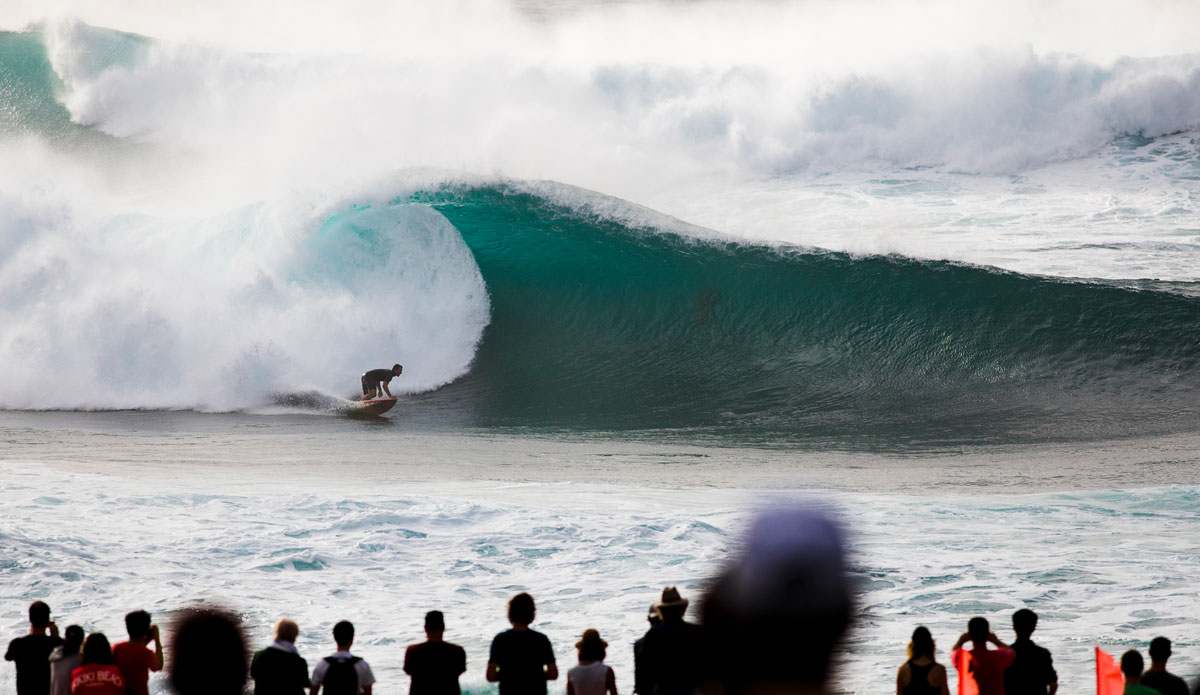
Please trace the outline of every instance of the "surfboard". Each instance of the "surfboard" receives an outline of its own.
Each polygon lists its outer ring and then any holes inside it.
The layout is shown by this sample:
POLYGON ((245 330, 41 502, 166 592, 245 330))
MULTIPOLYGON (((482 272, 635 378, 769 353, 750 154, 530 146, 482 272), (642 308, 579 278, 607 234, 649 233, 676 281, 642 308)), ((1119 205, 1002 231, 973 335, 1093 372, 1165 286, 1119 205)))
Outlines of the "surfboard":
POLYGON ((398 398, 379 398, 366 401, 357 401, 352 404, 349 412, 353 415, 372 415, 377 416, 387 412, 396 404, 398 398))

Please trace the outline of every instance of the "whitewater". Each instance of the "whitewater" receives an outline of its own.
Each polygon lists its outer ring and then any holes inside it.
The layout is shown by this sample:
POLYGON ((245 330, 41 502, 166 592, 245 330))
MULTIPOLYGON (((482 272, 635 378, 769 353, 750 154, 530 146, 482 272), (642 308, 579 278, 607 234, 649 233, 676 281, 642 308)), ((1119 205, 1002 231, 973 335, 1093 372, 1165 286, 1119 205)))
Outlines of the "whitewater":
POLYGON ((132 600, 162 616, 205 597, 240 610, 256 643, 281 613, 296 612, 310 663, 339 617, 373 626, 361 647, 391 693, 407 686, 398 663, 425 610, 439 606, 469 655, 468 691, 486 691, 480 660, 511 592, 532 590, 561 663, 585 627, 605 633, 622 688, 633 682, 629 649, 655 591, 675 582, 695 599, 758 507, 815 496, 838 508, 851 533, 860 611, 838 678, 847 693, 888 688, 912 627, 927 623, 945 648, 977 612, 1003 627, 1016 607, 1034 607, 1068 693, 1088 689, 1090 644, 1136 649, 1161 632, 1176 641, 1176 669, 1190 676, 1200 615, 1188 597, 1197 548, 1200 268, 1200 8, 1185 2, 620 2, 559 1, 174 3, 17 1, 0 6, 0 366, 0 624, 17 635, 28 601, 45 597, 61 618, 116 633, 132 600), (337 417, 364 369, 404 363, 394 417, 366 424, 337 417))

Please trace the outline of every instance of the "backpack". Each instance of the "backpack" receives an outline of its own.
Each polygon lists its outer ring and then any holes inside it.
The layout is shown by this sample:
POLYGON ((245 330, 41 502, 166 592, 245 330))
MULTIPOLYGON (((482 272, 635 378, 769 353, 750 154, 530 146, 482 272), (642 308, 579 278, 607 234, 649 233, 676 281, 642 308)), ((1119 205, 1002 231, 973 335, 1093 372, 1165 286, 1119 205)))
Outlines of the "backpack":
POLYGON ((330 656, 323 660, 329 665, 323 679, 323 695, 357 695, 359 690, 358 683, 358 673, 356 667, 357 663, 363 660, 359 657, 353 656, 347 658, 330 656))

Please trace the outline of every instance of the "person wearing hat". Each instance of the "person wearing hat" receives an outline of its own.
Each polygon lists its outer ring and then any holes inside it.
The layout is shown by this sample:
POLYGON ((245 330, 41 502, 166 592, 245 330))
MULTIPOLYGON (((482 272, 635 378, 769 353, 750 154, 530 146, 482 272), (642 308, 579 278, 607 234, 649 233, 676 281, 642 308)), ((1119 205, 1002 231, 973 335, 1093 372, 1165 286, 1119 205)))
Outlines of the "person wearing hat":
MULTIPOLYGON (((634 663, 635 673, 634 694, 639 695, 653 695, 653 682, 649 677, 649 670, 644 661, 642 648, 644 643, 644 636, 634 642, 634 663)), ((651 628, 660 622, 656 605, 652 604, 649 608, 647 619, 651 628)))
POLYGON ((569 669, 567 676, 567 695, 618 695, 614 671, 603 662, 606 655, 607 642, 601 639, 598 630, 588 628, 583 634, 581 640, 576 643, 579 665, 569 669))
POLYGON ((690 601, 681 596, 674 586, 663 589, 661 601, 654 605, 661 622, 651 627, 642 640, 642 657, 647 673, 647 681, 653 684, 653 695, 691 695, 700 683, 700 627, 683 619, 690 601))

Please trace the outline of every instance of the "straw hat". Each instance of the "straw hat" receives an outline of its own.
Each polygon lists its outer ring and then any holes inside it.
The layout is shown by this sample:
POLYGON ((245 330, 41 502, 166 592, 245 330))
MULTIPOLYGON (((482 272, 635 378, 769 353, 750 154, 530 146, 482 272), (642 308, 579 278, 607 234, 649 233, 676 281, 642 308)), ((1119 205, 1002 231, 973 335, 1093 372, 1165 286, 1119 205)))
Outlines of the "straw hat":
POLYGON ((577 649, 581 648, 586 644, 599 644, 602 648, 607 648, 607 642, 601 639, 599 632, 595 629, 587 629, 584 632, 580 641, 578 641, 575 645, 577 649))

